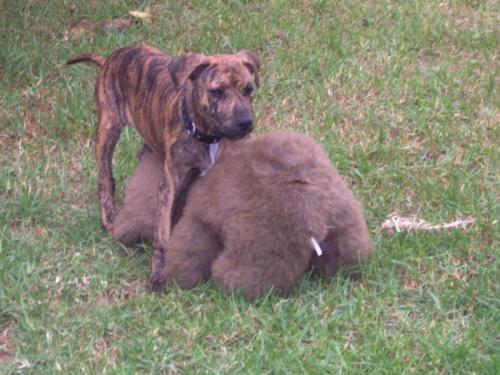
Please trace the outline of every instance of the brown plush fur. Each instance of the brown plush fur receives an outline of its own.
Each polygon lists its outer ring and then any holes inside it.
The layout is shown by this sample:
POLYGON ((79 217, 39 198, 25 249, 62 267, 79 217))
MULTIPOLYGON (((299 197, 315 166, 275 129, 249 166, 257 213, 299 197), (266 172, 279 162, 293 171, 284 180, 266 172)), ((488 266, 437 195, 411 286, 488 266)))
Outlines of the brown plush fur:
POLYGON ((328 276, 334 275, 340 265, 355 265, 366 260, 373 249, 362 212, 361 207, 319 146, 311 139, 305 136, 283 132, 275 132, 252 138, 227 147, 222 151, 216 164, 205 176, 197 181, 189 194, 183 215, 173 230, 166 257, 164 276, 169 280, 175 280, 181 287, 190 288, 212 276, 218 286, 227 291, 240 291, 250 299, 255 299, 272 288, 282 293, 287 292, 312 264, 328 276), (317 256, 311 243, 311 236, 318 241, 323 251, 323 256, 317 256))
MULTIPOLYGON (((163 165, 161 159, 146 146, 144 146, 138 154, 139 164, 133 173, 127 180, 123 206, 116 217, 113 230, 111 234, 113 239, 127 246, 132 246, 144 243, 152 243, 154 239, 155 228, 158 218, 158 190, 162 182, 162 171, 163 165)), ((179 220, 184 206, 187 194, 190 190, 191 181, 188 186, 179 196, 172 218, 173 225, 179 220)))
POLYGON ((119 212, 115 220, 112 237, 123 244, 128 246, 137 244, 143 242, 152 242, 154 238, 155 223, 157 218, 158 196, 158 190, 162 180, 162 172, 163 164, 160 158, 146 148, 143 148, 139 154, 140 163, 132 175, 128 178, 123 207, 119 212))

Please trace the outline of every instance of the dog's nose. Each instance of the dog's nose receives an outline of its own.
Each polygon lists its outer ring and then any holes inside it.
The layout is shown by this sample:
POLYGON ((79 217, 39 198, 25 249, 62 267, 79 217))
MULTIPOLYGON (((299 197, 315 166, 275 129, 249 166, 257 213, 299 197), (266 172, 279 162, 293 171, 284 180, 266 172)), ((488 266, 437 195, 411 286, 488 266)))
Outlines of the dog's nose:
POLYGON ((247 129, 253 126, 253 119, 250 117, 246 117, 244 118, 240 118, 237 123, 236 126, 237 128, 242 129, 247 129))

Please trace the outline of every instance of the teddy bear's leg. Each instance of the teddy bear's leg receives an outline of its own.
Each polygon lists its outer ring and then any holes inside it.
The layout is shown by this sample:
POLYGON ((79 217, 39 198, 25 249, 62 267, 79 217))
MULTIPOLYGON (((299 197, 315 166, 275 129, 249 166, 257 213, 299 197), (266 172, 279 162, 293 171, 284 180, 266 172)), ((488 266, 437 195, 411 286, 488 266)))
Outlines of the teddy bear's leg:
POLYGON ((187 215, 180 219, 179 223, 174 227, 167 251, 164 271, 164 275, 168 281, 174 281, 180 286, 187 289, 192 288, 198 283, 207 280, 210 276, 210 268, 212 263, 222 249, 222 244, 218 238, 209 227, 198 220, 187 215))
POLYGON ((320 244, 324 254, 320 256, 314 255, 312 260, 312 264, 328 276, 333 276, 338 270, 340 266, 353 267, 365 262, 373 250, 373 247, 363 215, 359 207, 353 206, 351 211, 346 211, 342 219, 341 225, 337 227, 335 231, 330 231, 327 236, 320 244))
POLYGON ((162 170, 163 166, 161 158, 154 154, 145 144, 138 155, 139 163, 132 175, 127 180, 123 206, 120 210, 113 224, 111 235, 117 241, 125 245, 130 246, 143 242, 152 242, 157 213, 157 194, 161 181, 162 170))
POLYGON ((265 236, 254 242, 253 246, 233 248, 227 245, 222 253, 214 262, 212 268, 212 276, 216 284, 222 289, 229 292, 242 292, 248 299, 253 300, 261 296, 272 289, 282 293, 288 292, 303 274, 304 274, 313 250, 308 246, 302 246, 288 242, 277 243, 270 237, 265 236))

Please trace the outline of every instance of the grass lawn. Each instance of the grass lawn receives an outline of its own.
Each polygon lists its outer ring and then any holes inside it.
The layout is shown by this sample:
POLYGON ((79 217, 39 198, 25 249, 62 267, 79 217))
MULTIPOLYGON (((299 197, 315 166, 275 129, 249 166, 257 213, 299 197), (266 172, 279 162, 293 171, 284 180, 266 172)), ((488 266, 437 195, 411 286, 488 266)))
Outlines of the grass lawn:
MULTIPOLYGON (((499 68, 500 4, 496 0, 320 1, 108 1, 5 0, 0 7, 0 347, 0 373, 71 373, 350 374, 496 374, 500 367, 499 196, 498 188, 500 131, 499 68), (309 134, 321 143, 365 207, 368 222, 377 250, 357 282, 342 273, 330 280, 307 277, 286 298, 270 295, 254 303, 218 291, 210 281, 188 292, 172 286, 161 296, 146 291, 151 249, 131 250, 114 243, 100 227, 96 192, 94 83, 98 72, 92 66, 64 66, 66 60, 80 53, 93 52, 105 55, 120 47, 144 41, 172 55, 191 50, 210 54, 250 49, 257 52, 262 62, 261 86, 255 102, 258 132, 281 128, 309 134), (439 223, 470 217, 476 222, 466 230, 389 233, 380 227, 391 212, 439 223), (150 11, 151 20, 135 20, 123 30, 101 28, 106 20, 129 17, 128 10, 150 11)), ((133 170, 140 141, 133 129, 124 131, 115 155, 115 172, 122 192, 124 179, 133 170)))

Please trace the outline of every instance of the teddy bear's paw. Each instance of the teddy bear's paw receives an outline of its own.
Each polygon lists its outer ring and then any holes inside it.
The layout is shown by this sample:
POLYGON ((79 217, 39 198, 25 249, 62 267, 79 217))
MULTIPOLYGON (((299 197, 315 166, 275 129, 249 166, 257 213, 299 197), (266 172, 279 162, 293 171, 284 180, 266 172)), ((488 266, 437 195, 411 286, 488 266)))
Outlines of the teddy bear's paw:
POLYGON ((165 289, 166 281, 166 277, 159 272, 155 271, 152 271, 149 277, 149 290, 152 292, 161 292, 165 289))

